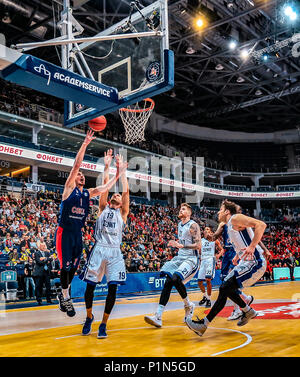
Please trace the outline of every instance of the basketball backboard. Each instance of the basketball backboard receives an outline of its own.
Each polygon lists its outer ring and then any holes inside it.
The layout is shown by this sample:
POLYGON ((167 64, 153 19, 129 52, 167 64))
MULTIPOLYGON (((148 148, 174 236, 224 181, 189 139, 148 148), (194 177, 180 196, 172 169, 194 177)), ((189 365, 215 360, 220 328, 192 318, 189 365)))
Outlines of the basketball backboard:
POLYGON ((71 101, 66 101, 65 108, 65 126, 70 127, 101 115, 115 111, 120 108, 139 101, 147 97, 152 97, 172 88, 174 84, 174 62, 173 53, 169 50, 168 33, 168 16, 166 0, 158 0, 149 6, 142 8, 137 7, 135 11, 125 19, 96 35, 105 39, 95 42, 88 42, 79 44, 73 48, 70 54, 74 72, 118 90, 118 104, 111 103, 102 109, 90 107, 71 101), (161 35, 132 38, 136 33, 145 33, 156 30, 161 35), (114 36, 119 37, 114 40, 114 36))
POLYGON ((65 126, 69 128, 104 114, 110 113, 171 89, 174 85, 174 59, 173 52, 169 50, 167 0, 158 0, 143 9, 138 0, 130 2, 130 11, 128 17, 93 37, 77 38, 84 30, 73 16, 70 6, 70 0, 63 0, 63 8, 59 25, 62 36, 47 41, 24 43, 13 45, 9 48, 0 44, 0 76, 9 81, 61 98, 65 100, 65 126), (49 46, 61 46, 61 67, 28 54, 23 53, 29 50, 49 46))

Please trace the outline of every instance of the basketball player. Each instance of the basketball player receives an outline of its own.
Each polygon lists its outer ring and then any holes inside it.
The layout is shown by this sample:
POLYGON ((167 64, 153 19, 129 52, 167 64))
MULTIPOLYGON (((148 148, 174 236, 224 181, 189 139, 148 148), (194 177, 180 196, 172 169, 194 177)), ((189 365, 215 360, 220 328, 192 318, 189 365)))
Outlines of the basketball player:
MULTIPOLYGON (((222 236, 224 244, 224 252, 222 261, 221 272, 221 280, 224 281, 224 279, 228 274, 235 266, 237 263, 236 253, 234 248, 229 238, 227 224, 221 221, 216 231, 213 235, 213 239, 216 239, 222 236)), ((237 320, 241 317, 243 313, 237 304, 233 303, 234 308, 227 320, 231 321, 233 320, 237 320)), ((247 295, 240 290, 239 289, 239 293, 242 299, 249 305, 253 302, 254 298, 252 295, 247 295)), ((271 255, 262 242, 260 240, 259 245, 264 249, 264 258, 269 259, 271 255)), ((242 208, 237 204, 237 213, 242 213, 242 208)))
POLYGON ((207 308, 211 307, 211 300, 212 286, 211 281, 215 275, 215 269, 216 261, 219 257, 223 250, 219 241, 217 240, 213 241, 213 235, 210 227, 204 227, 204 236, 201 240, 201 258, 200 267, 198 273, 198 285, 200 289, 203 294, 203 298, 199 303, 200 306, 205 304, 207 308), (206 281, 207 289, 207 294, 203 282, 206 281), (221 253, 216 255, 215 254, 217 249, 221 253))
POLYGON ((200 320, 193 321, 192 318, 187 318, 186 325, 192 330, 201 337, 204 333, 208 326, 219 312, 223 309, 226 304, 228 297, 240 307, 243 313, 237 325, 242 326, 248 323, 248 321, 256 316, 257 312, 252 308, 240 297, 239 292, 240 288, 253 285, 262 277, 266 269, 266 261, 263 255, 263 249, 258 245, 264 233, 266 226, 264 222, 241 214, 237 214, 237 208, 236 204, 228 200, 224 200, 218 213, 219 221, 227 224, 229 237, 232 244, 240 259, 238 263, 225 278, 220 287, 218 297, 212 308, 206 317, 200 320))
MULTIPOLYGON (((87 283, 85 294, 85 303, 87 316, 82 331, 82 335, 89 335, 91 331, 91 326, 94 319, 92 308, 95 288, 97 284, 101 282, 105 274, 108 286, 108 292, 101 324, 98 330, 98 339, 107 338, 106 328, 107 322, 116 300, 117 285, 125 284, 126 278, 126 267, 120 247, 123 227, 127 222, 127 218, 129 211, 129 188, 125 170, 122 170, 122 166, 125 165, 120 155, 116 163, 123 172, 120 178, 123 191, 122 196, 118 193, 113 194, 109 203, 107 202, 108 194, 108 190, 101 195, 99 203, 99 212, 95 227, 95 233, 96 243, 91 252, 80 278, 87 283)), ((104 158, 105 166, 103 181, 104 186, 109 178, 108 172, 112 157, 111 153, 107 153, 104 158)))
POLYGON ((189 300, 185 285, 196 273, 199 267, 199 252, 201 248, 201 237, 199 225, 195 221, 191 220, 192 210, 189 204, 183 203, 180 208, 178 218, 181 220, 178 225, 178 241, 172 240, 167 245, 179 249, 177 256, 164 264, 161 270, 161 276, 166 276, 166 278, 157 309, 154 316, 145 316, 144 319, 147 323, 157 327, 162 327, 162 315, 166 305, 169 300, 172 288, 175 287, 183 300, 184 303, 185 315, 184 321, 189 316, 193 315, 195 304, 189 300))
POLYGON ((68 316, 72 317, 76 314, 70 296, 69 289, 75 273, 77 269, 82 251, 82 228, 84 227, 86 218, 88 215, 90 198, 98 196, 103 192, 110 189, 118 179, 120 173, 118 170, 116 175, 106 185, 84 190, 85 181, 85 177, 80 170, 81 163, 82 163, 87 146, 95 139, 93 131, 88 131, 84 141, 76 156, 75 161, 64 187, 60 209, 59 225, 56 232, 56 248, 58 257, 60 264, 60 281, 62 290, 57 296, 60 310, 67 313, 68 316))

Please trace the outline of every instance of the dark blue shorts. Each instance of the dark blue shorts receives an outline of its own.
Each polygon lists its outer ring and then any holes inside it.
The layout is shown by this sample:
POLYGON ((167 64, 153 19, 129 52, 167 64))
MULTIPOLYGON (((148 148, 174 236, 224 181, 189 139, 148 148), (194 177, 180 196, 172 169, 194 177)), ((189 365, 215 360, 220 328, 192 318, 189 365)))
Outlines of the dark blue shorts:
POLYGON ((221 280, 225 280, 224 279, 228 274, 235 266, 232 262, 232 259, 235 257, 236 253, 234 249, 232 248, 228 248, 230 249, 224 249, 226 250, 224 255, 222 259, 221 274, 221 280))
POLYGON ((56 234, 56 249, 58 257, 60 264, 60 268, 67 271, 74 268, 77 269, 81 256, 83 247, 82 240, 82 235, 81 231, 72 231, 61 228, 63 227, 58 227, 56 234))

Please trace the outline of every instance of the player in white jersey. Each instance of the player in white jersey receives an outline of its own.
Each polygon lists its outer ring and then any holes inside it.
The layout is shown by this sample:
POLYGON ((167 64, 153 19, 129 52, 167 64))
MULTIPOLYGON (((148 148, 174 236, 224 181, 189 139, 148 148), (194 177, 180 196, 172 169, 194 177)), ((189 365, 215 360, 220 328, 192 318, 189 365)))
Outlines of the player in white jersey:
POLYGON ((215 271, 216 261, 219 257, 220 254, 215 255, 216 249, 221 253, 223 252, 223 248, 221 246, 218 240, 213 241, 212 236, 212 232, 210 227, 204 227, 204 238, 201 239, 201 258, 200 267, 198 273, 198 285, 200 289, 203 294, 203 298, 199 303, 200 306, 205 304, 207 308, 211 307, 211 302, 212 284, 211 282, 215 275, 215 271), (203 282, 206 281, 207 294, 203 282))
POLYGON ((237 208, 236 204, 224 199, 218 213, 219 221, 223 221, 227 224, 229 237, 240 260, 238 263, 225 278, 220 287, 218 297, 212 308, 206 317, 200 320, 193 321, 191 317, 187 319, 186 324, 190 329, 200 336, 204 334, 208 326, 219 312, 223 309, 226 304, 228 297, 241 308, 243 314, 237 324, 238 326, 242 326, 257 315, 256 311, 248 305, 245 302, 240 296, 238 290, 241 288, 255 284, 263 275, 266 269, 266 260, 263 255, 263 249, 258 245, 264 233, 266 226, 264 222, 241 214, 237 214, 237 208))
POLYGON ((159 304, 155 313, 154 316, 145 316, 144 319, 147 323, 157 327, 162 327, 162 314, 169 300, 172 288, 175 287, 180 295, 184 302, 185 316, 184 321, 188 316, 192 316, 195 307, 194 303, 189 300, 185 285, 196 273, 199 267, 199 252, 201 248, 201 240, 200 227, 195 221, 191 220, 192 209, 187 203, 183 203, 180 208, 178 217, 181 220, 178 226, 178 241, 173 240, 169 241, 168 246, 174 247, 179 249, 177 256, 164 264, 161 270, 161 276, 166 276, 166 280, 160 297, 159 304))
MULTIPOLYGON (((126 224, 129 211, 129 189, 125 170, 120 178, 123 191, 122 196, 118 193, 113 194, 108 205, 108 191, 102 194, 99 201, 99 212, 95 227, 95 235, 96 243, 91 251, 84 269, 80 277, 83 281, 87 282, 86 291, 85 290, 86 320, 82 329, 82 335, 89 335, 91 331, 91 325, 94 319, 92 311, 95 286, 102 281, 104 275, 106 276, 108 291, 102 321, 99 327, 98 334, 98 339, 107 337, 106 328, 107 322, 116 300, 117 286, 126 282, 126 270, 124 261, 120 246, 122 239, 122 233, 124 224, 126 224)), ((112 152, 110 149, 104 158, 105 167, 103 179, 104 185, 109 178, 109 169, 112 158, 112 152)), ((117 156, 117 165, 125 166, 121 156, 117 156)))
MULTIPOLYGON (((216 231, 213 235, 213 239, 217 239, 221 236, 223 236, 225 247, 225 256, 223 256, 222 265, 221 275, 222 281, 234 267, 238 262, 238 255, 237 257, 233 246, 229 240, 228 235, 228 225, 223 222, 220 222, 218 227, 216 231), (223 263, 225 264, 223 267, 223 263)), ((231 321, 233 320, 237 320, 241 317, 243 313, 237 304, 233 303, 233 310, 227 320, 231 321)), ((254 298, 252 295, 247 295, 240 290, 238 292, 243 300, 249 305, 253 302, 254 298)), ((271 254, 265 246, 261 240, 258 245, 261 246, 264 251, 264 256, 268 261, 272 256, 271 254)), ((237 205, 237 213, 242 213, 242 209, 241 206, 237 205)))

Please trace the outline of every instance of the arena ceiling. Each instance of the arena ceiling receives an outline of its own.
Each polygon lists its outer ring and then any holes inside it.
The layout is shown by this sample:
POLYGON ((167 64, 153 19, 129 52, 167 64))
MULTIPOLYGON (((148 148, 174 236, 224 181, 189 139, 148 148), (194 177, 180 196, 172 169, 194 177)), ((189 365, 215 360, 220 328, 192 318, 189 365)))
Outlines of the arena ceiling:
MULTIPOLYGON (((282 8, 288 0, 169 0, 169 26, 170 48, 175 52, 175 85, 174 89, 155 98, 157 113, 178 121, 219 129, 233 130, 241 130, 249 132, 270 132, 278 130, 299 128, 300 105, 300 86, 297 81, 300 76, 300 67, 299 58, 292 56, 291 44, 270 54, 267 60, 244 59, 239 55, 243 49, 256 51, 286 40, 300 31, 300 1, 293 1, 299 8, 299 18, 293 23, 286 22, 282 14, 282 8), (205 19, 206 26, 200 30, 196 30, 193 25, 196 15, 200 15, 205 19), (229 49, 229 42, 233 37, 238 43, 235 50, 229 49)), ((60 35, 57 26, 61 0, 0 0, 0 31, 6 35, 7 45, 26 42, 47 40, 60 35)), ((73 14, 85 30, 84 36, 91 36, 114 24, 128 16, 130 0, 73 0, 73 14)), ((50 47, 43 49, 34 49, 31 53, 42 58, 59 64, 57 51, 50 47)), ((140 3, 145 6, 154 2, 151 0, 141 0, 140 3)))

